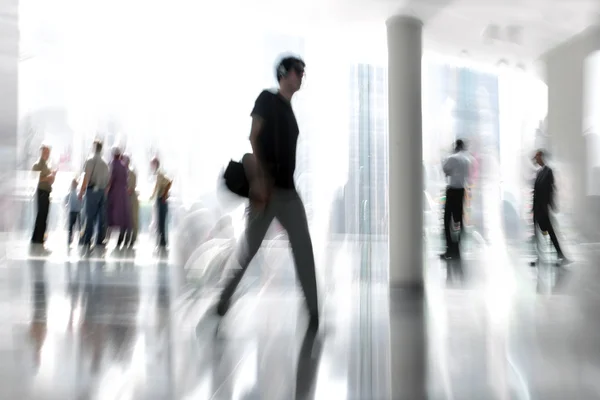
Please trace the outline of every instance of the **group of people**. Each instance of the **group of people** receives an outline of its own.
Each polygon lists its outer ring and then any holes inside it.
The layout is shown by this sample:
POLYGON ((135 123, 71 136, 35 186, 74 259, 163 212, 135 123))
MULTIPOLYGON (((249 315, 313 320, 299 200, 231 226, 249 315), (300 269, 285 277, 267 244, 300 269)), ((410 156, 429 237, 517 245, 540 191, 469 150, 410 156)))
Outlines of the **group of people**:
MULTIPOLYGON (((454 153, 445 159, 443 163, 443 170, 448 180, 444 210, 444 230, 446 242, 446 250, 440 257, 448 260, 460 258, 460 242, 464 232, 464 210, 465 192, 470 184, 470 177, 472 173, 472 157, 468 154, 464 140, 457 139, 454 146, 454 153)), ((545 235, 549 235, 556 252, 558 260, 557 265, 565 265, 570 262, 565 256, 559 242, 551 221, 551 210, 556 210, 555 193, 555 183, 553 171, 546 163, 544 150, 536 150, 532 161, 539 167, 536 176, 533 188, 533 204, 532 209, 535 238, 538 238, 537 230, 545 235)), ((539 261, 533 261, 530 266, 536 266, 539 261)))
MULTIPOLYGON (((271 222, 276 218, 288 233, 298 277, 304 295, 309 317, 309 326, 315 328, 319 326, 319 310, 313 248, 304 206, 295 186, 294 177, 299 129, 291 103, 293 95, 301 88, 306 63, 298 57, 285 57, 276 66, 275 73, 279 86, 277 91, 263 91, 256 100, 251 114, 252 120, 250 138, 253 153, 245 158, 243 162, 250 187, 250 200, 246 232, 236 257, 239 265, 230 277, 221 293, 216 309, 217 315, 224 316, 230 308, 233 295, 251 261, 259 249, 271 222)), ((78 195, 69 197, 69 203, 77 213, 76 198, 80 201, 85 197, 86 227, 82 245, 90 247, 94 227, 97 226, 96 245, 105 244, 104 210, 106 206, 108 227, 120 229, 118 244, 130 246, 135 242, 137 227, 137 198, 135 194, 135 173, 128 168, 129 159, 115 149, 110 167, 101 159, 102 143, 95 142, 95 155, 85 162, 83 180, 78 195)), ((463 231, 463 205, 470 172, 470 159, 463 140, 455 142, 455 153, 445 160, 443 169, 449 180, 446 196, 444 222, 447 250, 441 257, 448 259, 460 257, 459 246, 461 234, 457 238, 452 233, 452 224, 458 225, 458 230, 463 231)), ((534 157, 540 167, 534 188, 534 222, 545 232, 549 233, 560 257, 564 258, 548 216, 553 203, 554 180, 551 169, 546 165, 541 151, 534 157)), ((32 168, 40 173, 37 195, 39 210, 31 243, 43 243, 49 204, 49 194, 56 174, 46 166, 50 148, 43 147, 41 158, 32 168)), ((155 158, 150 162, 157 177, 152 197, 156 198, 159 247, 167 246, 166 220, 171 182, 160 170, 159 160, 155 158)), ((78 182, 73 182, 74 191, 78 182)))
MULTIPOLYGON (((98 247, 104 248, 114 229, 119 231, 117 249, 132 248, 135 244, 138 233, 139 200, 137 190, 137 175, 130 165, 130 158, 118 147, 112 148, 112 160, 107 164, 102 157, 103 143, 95 140, 93 155, 85 161, 83 172, 81 185, 77 178, 72 180, 70 192, 64 200, 68 211, 68 245, 72 245, 75 225, 85 226, 83 235, 76 240, 84 247, 84 252, 89 252, 98 247)), ((40 173, 36 194, 37 212, 31 243, 37 245, 43 245, 45 241, 50 202, 50 195, 57 171, 50 169, 48 162, 50 154, 50 146, 42 145, 40 158, 34 165, 32 170, 40 173)), ((152 158, 151 167, 156 176, 156 183, 151 198, 156 200, 157 230, 157 244, 160 249, 167 249, 167 222, 168 198, 172 183, 161 170, 158 158, 152 158)))

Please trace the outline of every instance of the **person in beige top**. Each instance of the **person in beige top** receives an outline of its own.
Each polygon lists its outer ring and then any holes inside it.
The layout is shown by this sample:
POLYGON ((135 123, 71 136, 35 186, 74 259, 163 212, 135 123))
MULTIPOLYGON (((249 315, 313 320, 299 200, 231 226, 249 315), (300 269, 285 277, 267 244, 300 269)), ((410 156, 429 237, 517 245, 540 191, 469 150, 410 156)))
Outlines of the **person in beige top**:
POLYGON ((131 160, 129 155, 124 155, 123 158, 124 165, 128 168, 128 193, 130 201, 131 211, 131 230, 128 230, 125 237, 125 246, 132 248, 134 245, 137 238, 138 228, 139 202, 138 195, 136 191, 137 185, 137 176, 133 169, 130 166, 131 160))
POLYGON ((96 239, 96 245, 101 249, 104 247, 106 235, 106 198, 105 191, 108 185, 110 176, 107 163, 103 160, 102 155, 103 143, 99 140, 95 140, 93 146, 93 155, 84 162, 84 176, 79 195, 80 200, 85 194, 85 212, 86 218, 85 231, 83 243, 85 253, 91 250, 92 237, 97 226, 96 239))
POLYGON ((50 195, 55 178, 56 170, 51 170, 48 164, 51 148, 47 145, 42 145, 41 150, 40 159, 32 166, 32 171, 39 172, 39 179, 36 192, 37 212, 34 229, 31 240, 31 244, 43 244, 45 239, 50 202, 50 195))
POLYGON ((156 183, 153 192, 151 196, 151 200, 155 198, 156 200, 157 213, 158 217, 158 244, 159 248, 164 249, 167 247, 167 227, 168 199, 172 181, 168 179, 160 168, 160 160, 156 157, 151 160, 151 169, 156 175, 156 183))

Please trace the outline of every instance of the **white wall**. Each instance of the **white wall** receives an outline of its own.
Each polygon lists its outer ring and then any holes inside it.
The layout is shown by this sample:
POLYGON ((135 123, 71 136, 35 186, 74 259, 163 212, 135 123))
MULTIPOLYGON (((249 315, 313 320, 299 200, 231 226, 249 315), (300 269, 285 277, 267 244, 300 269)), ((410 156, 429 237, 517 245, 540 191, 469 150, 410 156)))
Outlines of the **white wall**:
POLYGON ((550 51, 543 56, 546 66, 546 79, 548 86, 548 131, 550 138, 553 160, 557 166, 556 171, 560 191, 568 195, 561 197, 563 204, 559 204, 564 211, 572 211, 575 222, 582 227, 589 236, 594 236, 600 229, 597 228, 596 218, 590 218, 590 213, 596 213, 596 201, 592 196, 588 196, 586 187, 588 164, 587 146, 592 143, 587 143, 589 139, 584 136, 584 112, 585 86, 584 67, 588 56, 600 49, 600 27, 591 27, 578 36, 550 51))
POLYGON ((2 95, 0 99, 0 232, 4 233, 12 231, 13 217, 15 213, 11 208, 15 205, 11 204, 12 199, 16 161, 17 117, 18 106, 17 101, 18 70, 17 66, 19 53, 18 40, 19 36, 17 11, 18 5, 16 0, 0 0, 0 12, 3 16, 0 20, 0 91, 2 95))

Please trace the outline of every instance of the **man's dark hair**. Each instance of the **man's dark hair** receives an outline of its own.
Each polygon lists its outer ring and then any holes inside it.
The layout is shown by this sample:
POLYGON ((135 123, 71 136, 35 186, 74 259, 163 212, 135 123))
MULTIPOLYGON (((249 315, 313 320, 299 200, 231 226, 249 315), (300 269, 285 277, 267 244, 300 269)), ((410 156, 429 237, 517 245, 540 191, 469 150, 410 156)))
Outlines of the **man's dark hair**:
POLYGON ((293 56, 289 56, 281 59, 277 65, 275 71, 276 78, 278 82, 289 73, 293 69, 303 72, 306 65, 304 61, 301 58, 293 56))
POLYGON ((536 151, 536 155, 539 154, 543 159, 546 155, 546 154, 545 150, 541 149, 539 149, 536 151))
POLYGON ((102 141, 98 140, 95 140, 93 144, 95 152, 98 153, 100 153, 102 150, 103 149, 103 145, 102 141))
POLYGON ((455 143, 455 150, 457 151, 461 151, 465 149, 465 144, 463 140, 461 139, 457 139, 455 143))

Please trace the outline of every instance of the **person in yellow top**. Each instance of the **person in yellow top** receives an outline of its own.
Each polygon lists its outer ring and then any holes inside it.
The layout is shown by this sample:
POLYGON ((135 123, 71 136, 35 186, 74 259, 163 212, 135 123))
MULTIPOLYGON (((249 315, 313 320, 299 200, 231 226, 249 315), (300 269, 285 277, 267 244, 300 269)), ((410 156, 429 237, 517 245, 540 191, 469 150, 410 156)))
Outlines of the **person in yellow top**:
POLYGON ((172 180, 168 179, 160 168, 160 160, 156 157, 151 160, 151 168, 156 176, 156 183, 150 199, 156 199, 156 203, 158 219, 158 244, 159 248, 164 249, 167 247, 167 224, 168 202, 169 193, 172 185, 172 180))
POLYGON ((40 158, 32 167, 32 171, 39 172, 39 179, 36 193, 37 211, 34 228, 31 240, 31 244, 43 244, 45 240, 50 203, 50 195, 55 178, 56 170, 51 170, 48 164, 51 148, 47 145, 42 145, 40 149, 41 153, 40 158))

